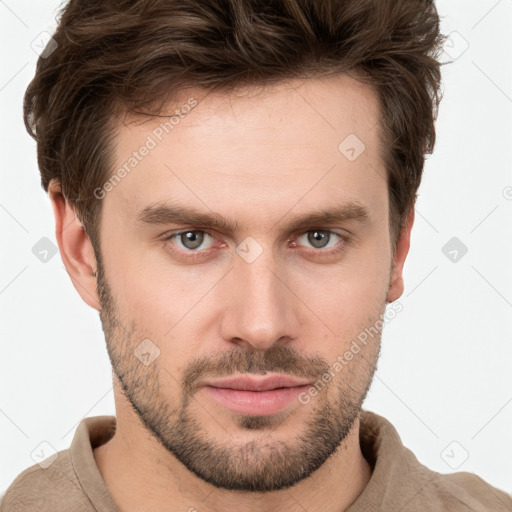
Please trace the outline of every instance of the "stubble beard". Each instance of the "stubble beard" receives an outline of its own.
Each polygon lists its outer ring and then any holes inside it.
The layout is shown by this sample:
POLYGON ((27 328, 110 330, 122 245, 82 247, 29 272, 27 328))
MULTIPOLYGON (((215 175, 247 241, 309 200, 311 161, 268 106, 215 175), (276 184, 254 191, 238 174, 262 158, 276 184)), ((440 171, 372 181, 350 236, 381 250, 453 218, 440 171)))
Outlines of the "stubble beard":
MULTIPOLYGON (((254 440, 236 445, 227 432, 223 441, 213 439, 207 425, 214 421, 199 405, 195 395, 198 381, 209 371, 215 374, 225 376, 235 373, 252 373, 279 372, 299 376, 316 377, 315 382, 319 382, 332 365, 317 357, 305 358, 287 346, 275 344, 266 352, 237 349, 217 359, 207 358, 193 360, 188 366, 180 383, 180 400, 171 403, 162 382, 170 378, 170 373, 158 365, 158 359, 148 366, 143 365, 134 355, 134 349, 141 341, 136 324, 128 330, 122 327, 122 319, 118 320, 118 306, 107 283, 101 262, 98 258, 98 289, 101 307, 100 316, 113 371, 127 400, 145 428, 162 446, 196 476, 218 488, 230 490, 263 493, 292 487, 315 472, 339 449, 353 428, 373 379, 380 351, 380 335, 361 350, 311 402, 300 407, 310 407, 309 417, 301 431, 292 439, 283 440, 278 428, 291 419, 281 415, 263 416, 234 415, 233 428, 255 433, 254 440), (192 409, 202 412, 207 420, 199 420, 192 409)), ((385 310, 385 301, 381 313, 385 310)))

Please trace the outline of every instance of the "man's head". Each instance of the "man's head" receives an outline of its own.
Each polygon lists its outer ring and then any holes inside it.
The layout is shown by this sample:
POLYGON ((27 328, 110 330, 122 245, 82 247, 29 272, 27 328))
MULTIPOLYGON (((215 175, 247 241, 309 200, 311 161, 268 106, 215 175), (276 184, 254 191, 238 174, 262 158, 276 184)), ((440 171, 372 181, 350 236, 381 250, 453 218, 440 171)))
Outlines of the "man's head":
POLYGON ((35 126, 44 188, 49 188, 57 221, 57 239, 66 268, 84 301, 99 309, 119 393, 115 400, 130 405, 134 417, 193 473, 216 486, 230 489, 268 491, 291 486, 320 468, 350 434, 376 368, 385 305, 399 298, 403 290, 402 270, 408 249, 416 195, 426 152, 432 150, 440 75, 435 56, 441 42, 436 11, 429 1, 304 1, 262 2, 233 0, 222 7, 215 2, 88 2, 70 1, 55 37, 58 49, 38 63, 38 73, 26 95, 26 123, 35 126), (222 396, 204 384, 230 376, 268 374, 288 375, 308 384, 309 400, 282 400, 271 414, 243 402, 247 396, 222 396), (377 333, 363 343, 353 344, 368 328, 377 333))

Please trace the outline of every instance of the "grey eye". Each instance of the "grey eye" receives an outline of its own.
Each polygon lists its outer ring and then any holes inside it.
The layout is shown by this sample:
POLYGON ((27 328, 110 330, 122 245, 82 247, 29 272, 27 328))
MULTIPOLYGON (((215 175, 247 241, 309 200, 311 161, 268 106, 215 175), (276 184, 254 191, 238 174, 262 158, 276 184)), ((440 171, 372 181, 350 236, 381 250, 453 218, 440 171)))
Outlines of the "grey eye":
POLYGON ((188 249, 196 249, 201 246, 204 240, 204 232, 198 231, 186 231, 179 234, 179 240, 184 247, 188 249))
POLYGON ((314 248, 319 249, 326 247, 330 240, 330 232, 328 231, 313 230, 308 232, 307 237, 308 241, 314 248))

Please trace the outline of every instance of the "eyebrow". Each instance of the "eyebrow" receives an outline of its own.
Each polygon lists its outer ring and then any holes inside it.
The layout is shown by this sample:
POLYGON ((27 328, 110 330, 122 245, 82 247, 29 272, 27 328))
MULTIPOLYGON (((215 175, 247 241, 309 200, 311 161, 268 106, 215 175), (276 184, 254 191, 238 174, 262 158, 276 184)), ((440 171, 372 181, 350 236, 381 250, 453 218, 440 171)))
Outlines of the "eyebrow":
MULTIPOLYGON (((156 225, 161 225, 175 223, 183 224, 210 229, 216 229, 233 234, 240 229, 240 224, 235 220, 227 219, 214 212, 207 213, 188 207, 176 204, 156 203, 139 210, 136 214, 135 218, 138 223, 156 225)), ((368 224, 372 218, 367 207, 357 202, 353 201, 331 208, 313 211, 305 214, 292 216, 285 226, 289 232, 294 232, 305 228, 318 227, 351 220, 355 220, 363 224, 368 224)), ((281 222, 285 215, 275 224, 281 222)))

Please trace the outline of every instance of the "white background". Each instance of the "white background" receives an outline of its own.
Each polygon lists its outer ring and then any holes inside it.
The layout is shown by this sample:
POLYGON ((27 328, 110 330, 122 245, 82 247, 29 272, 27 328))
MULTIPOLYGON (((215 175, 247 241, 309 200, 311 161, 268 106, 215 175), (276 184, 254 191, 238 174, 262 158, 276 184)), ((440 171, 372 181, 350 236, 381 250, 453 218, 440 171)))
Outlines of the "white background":
MULTIPOLYGON (((425 465, 444 474, 456 470, 474 472, 501 489, 512 492, 512 126, 512 0, 438 0, 444 34, 456 32, 447 51, 456 62, 443 67, 443 98, 440 109, 435 153, 427 161, 416 212, 411 249, 405 267, 406 288, 401 300, 404 309, 384 330, 382 359, 365 407, 386 417, 394 424, 405 443, 425 465), (441 248, 455 236, 469 249, 456 263, 448 260, 441 248)), ((0 74, 1 151, 0 226, 1 249, 0 296, 1 329, 0 386, 0 491, 5 490, 18 473, 35 463, 30 454, 45 440, 58 450, 67 448, 82 417, 114 413, 110 368, 98 314, 83 303, 69 280, 58 254, 44 264, 32 252, 32 247, 44 236, 55 242, 53 218, 49 200, 40 186, 34 143, 24 130, 21 107, 22 95, 34 73, 37 56, 30 43, 44 30, 53 33, 58 2, 53 0, 21 1, 0 1, 0 37, 3 50, 0 74)))

